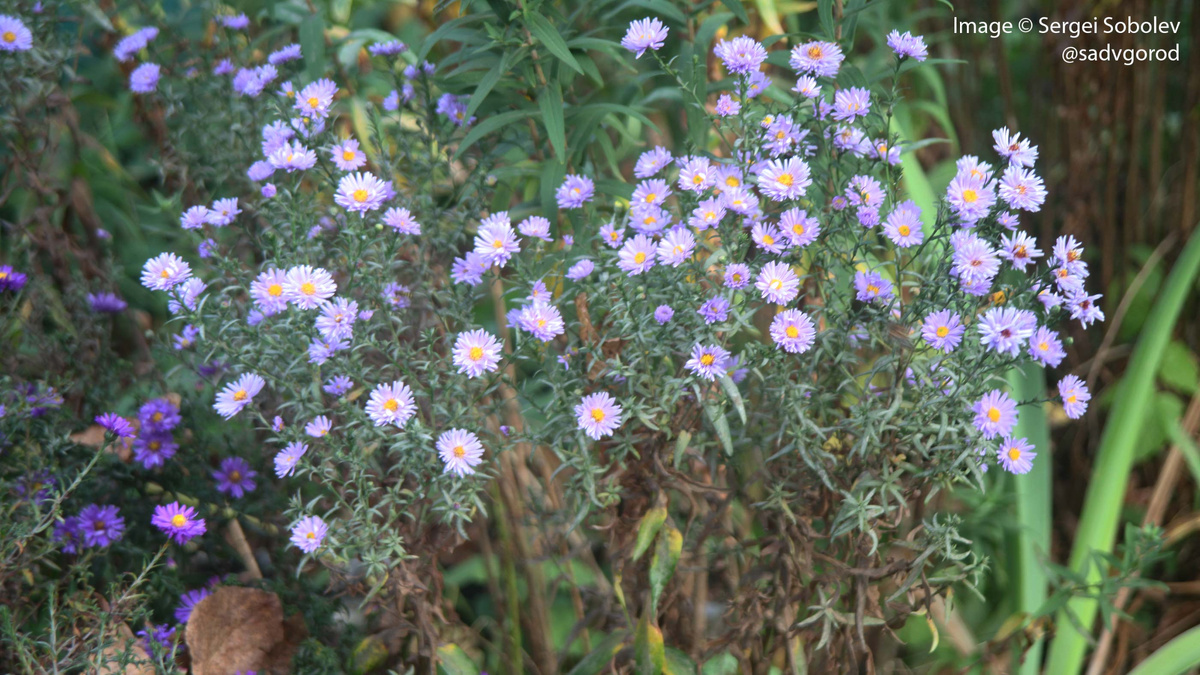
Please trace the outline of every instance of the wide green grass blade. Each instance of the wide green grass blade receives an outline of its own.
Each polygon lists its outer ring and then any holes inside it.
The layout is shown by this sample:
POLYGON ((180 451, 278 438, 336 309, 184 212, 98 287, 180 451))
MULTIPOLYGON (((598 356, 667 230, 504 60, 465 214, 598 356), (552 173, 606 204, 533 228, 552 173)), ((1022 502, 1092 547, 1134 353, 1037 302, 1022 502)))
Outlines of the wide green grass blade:
MULTIPOLYGON (((1113 404, 1112 412, 1103 432, 1069 562, 1071 568, 1082 571, 1094 551, 1111 552, 1119 525, 1120 512, 1138 438, 1150 409, 1157 371, 1177 320, 1200 266, 1200 236, 1192 235, 1176 264, 1158 300, 1144 326, 1113 404)), ((1096 601, 1086 598, 1075 598, 1056 617, 1057 634, 1051 645, 1046 671, 1055 675, 1075 675, 1081 670, 1089 639, 1074 626, 1066 612, 1072 612, 1082 625, 1090 630, 1097 610, 1096 601)), ((1089 580, 1098 581, 1098 572, 1094 567, 1089 570, 1089 580)))
MULTIPOLYGON (((1029 474, 1014 477, 1018 533, 1016 553, 1017 586, 1016 611, 1030 615, 1046 601, 1048 584, 1043 561, 1049 555, 1051 539, 1052 503, 1052 466, 1048 426, 1044 409, 1040 405, 1023 407, 1014 436, 1024 437, 1037 448, 1038 455, 1029 474)), ((1044 370, 1031 363, 1020 369, 1014 369, 1009 376, 1009 382, 1016 400, 1042 399, 1046 384, 1044 370)), ((1039 672, 1045 643, 1039 639, 1029 649, 1018 671, 1022 675, 1035 675, 1039 672)))
POLYGON ((1154 652, 1131 671, 1129 675, 1181 675, 1190 670, 1200 666, 1200 627, 1195 627, 1173 639, 1161 648, 1154 652))

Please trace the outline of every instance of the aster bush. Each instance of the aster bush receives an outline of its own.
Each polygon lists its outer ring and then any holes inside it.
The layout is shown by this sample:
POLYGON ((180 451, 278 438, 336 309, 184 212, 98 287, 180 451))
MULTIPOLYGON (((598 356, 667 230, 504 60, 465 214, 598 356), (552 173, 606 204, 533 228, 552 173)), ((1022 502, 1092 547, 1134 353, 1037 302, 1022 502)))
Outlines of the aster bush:
MULTIPOLYGON (((861 71, 825 20, 830 3, 821 3, 822 33, 786 42, 728 35, 708 20, 671 59, 672 16, 638 17, 621 40, 581 35, 566 42, 537 10, 523 9, 468 55, 504 54, 473 93, 426 54, 391 39, 364 40, 359 77, 327 66, 307 24, 252 38, 244 15, 218 14, 208 50, 149 26, 129 33, 112 48, 132 92, 160 126, 163 173, 180 177, 178 246, 147 257, 140 283, 165 302, 171 317, 158 335, 164 374, 155 392, 94 411, 118 468, 105 475, 138 493, 134 510, 97 502, 68 514, 57 497, 36 534, 65 557, 108 546, 139 526, 143 568, 130 587, 157 575, 160 597, 120 618, 140 620, 146 653, 164 667, 176 657, 180 628, 210 590, 169 581, 163 556, 217 555, 212 539, 219 530, 242 554, 250 537, 308 585, 276 584, 295 598, 339 588, 416 642, 408 660, 420 667, 456 654, 444 650, 468 609, 443 597, 442 559, 495 534, 502 550, 484 552, 489 590, 505 593, 510 633, 489 632, 496 661, 516 672, 527 656, 544 673, 608 649, 640 672, 662 670, 667 659, 703 660, 723 652, 756 666, 780 653, 834 671, 864 659, 867 630, 895 629, 979 581, 989 567, 961 531, 962 515, 937 508, 941 492, 985 490, 996 470, 1024 475, 1046 451, 1015 432, 1021 409, 1057 401, 1071 419, 1085 414, 1091 393, 1079 378, 1064 376, 1050 393, 1023 400, 1008 389, 1005 376, 1028 363, 1053 370, 1065 357, 1062 323, 1103 321, 1079 241, 1038 242, 1022 226, 1046 199, 1033 141, 1001 128, 987 157, 963 156, 942 196, 911 189, 900 159, 922 143, 897 133, 896 114, 908 72, 931 67, 923 38, 897 31, 886 37, 888 64, 861 71), (588 103, 569 71, 598 70, 592 53, 669 84, 682 133, 664 133, 625 103, 588 103), (519 63, 517 82, 541 86, 538 127, 526 112, 502 109, 519 90, 497 79, 519 63), (559 584, 570 597, 570 632, 557 655, 549 633, 559 584), (707 614, 709 597, 724 604, 720 618, 707 614), (584 131, 567 134, 567 109, 584 131)), ((15 277, 0 277, 0 302, 15 277)), ((253 553, 242 564, 264 576, 253 553)))

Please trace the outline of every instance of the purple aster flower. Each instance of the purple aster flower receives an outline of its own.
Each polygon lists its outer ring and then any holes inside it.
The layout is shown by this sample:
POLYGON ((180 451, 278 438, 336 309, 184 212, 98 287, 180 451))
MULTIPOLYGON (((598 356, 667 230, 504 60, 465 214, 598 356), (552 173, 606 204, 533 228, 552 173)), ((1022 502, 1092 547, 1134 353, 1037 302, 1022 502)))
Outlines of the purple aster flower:
POLYGON ((637 231, 643 234, 651 235, 659 232, 671 222, 671 213, 657 206, 652 204, 635 204, 628 214, 629 222, 637 231))
POLYGON ((772 157, 776 157, 793 152, 793 148, 803 137, 807 135, 807 131, 796 125, 790 117, 784 116, 775 117, 769 115, 763 119, 765 148, 769 151, 772 157))
POLYGON ((912 200, 906 200, 894 208, 885 221, 884 230, 885 235, 897 246, 903 248, 919 245, 924 239, 919 207, 912 200))
POLYGON ((209 238, 200 243, 197 248, 198 256, 203 259, 211 257, 217 250, 217 245, 214 239, 209 238))
POLYGON ((1018 356, 1021 349, 1033 334, 1037 324, 1035 315, 1031 311, 1005 307, 993 307, 986 312, 979 322, 981 341, 987 348, 1014 357, 1018 356))
POLYGON ((782 233, 775 225, 764 222, 759 222, 754 224, 751 230, 751 239, 762 249, 775 254, 779 254, 783 252, 789 243, 784 237, 782 233))
POLYGON ((746 96, 749 98, 755 98, 769 87, 772 83, 771 79, 764 73, 760 71, 756 71, 749 74, 746 81, 746 96))
POLYGON ((173 341, 174 349, 181 351, 190 348, 197 340, 200 335, 200 330, 191 324, 185 325, 180 334, 173 336, 173 341))
POLYGON ((81 520, 76 516, 71 516, 56 523, 52 536, 53 540, 59 543, 64 553, 73 554, 77 553, 85 546, 81 520))
POLYGON ((792 157, 785 160, 772 160, 762 167, 757 174, 759 191, 777 202, 796 199, 803 196, 808 186, 812 184, 809 167, 802 159, 792 157))
POLYGON ((991 390, 972 406, 972 410, 975 414, 974 425, 983 435, 987 440, 1000 436, 1007 436, 1011 433, 1017 422, 1017 407, 1015 402, 1005 393, 999 390, 991 390))
POLYGON ((635 58, 639 58, 647 49, 656 51, 662 47, 668 34, 668 30, 659 19, 647 17, 630 23, 626 34, 620 44, 628 50, 635 53, 635 58))
POLYGON ((479 377, 485 372, 492 372, 498 369, 502 347, 501 343, 493 336, 484 330, 478 329, 472 331, 458 334, 453 351, 453 362, 458 368, 458 372, 467 374, 469 378, 479 377))
POLYGON ((335 199, 335 203, 349 211, 359 213, 360 217, 367 212, 379 209, 387 198, 387 192, 386 187, 380 179, 368 172, 361 172, 343 176, 340 181, 335 199))
POLYGON ((217 490, 234 498, 241 498, 246 493, 251 492, 257 487, 253 479, 258 475, 243 458, 237 457, 229 457, 222 460, 220 467, 212 472, 212 477, 217 483, 217 490))
POLYGON ((107 291, 94 294, 90 293, 86 296, 93 312, 114 314, 122 312, 128 307, 127 303, 114 293, 107 291))
POLYGON ((165 432, 173 430, 181 421, 181 416, 176 405, 166 398, 157 398, 144 403, 139 410, 138 418, 143 430, 153 432, 165 432))
POLYGON ((399 379, 390 383, 377 385, 371 394, 365 408, 368 415, 376 427, 384 426, 389 424, 403 428, 407 422, 416 412, 415 401, 411 389, 399 379))
POLYGON ((260 191, 260 193, 265 199, 269 199, 274 197, 277 193, 277 188, 274 184, 268 183, 263 185, 260 191))
POLYGON ((559 208, 566 209, 582 208, 583 204, 591 201, 594 193, 594 183, 589 177, 569 174, 556 192, 556 197, 559 208))
POLYGON ((953 352, 961 342, 966 328, 961 322, 960 316, 950 310, 942 310, 929 314, 924 320, 921 333, 924 340, 935 349, 948 353, 953 352))
POLYGON ((951 236, 951 243, 954 250, 953 254, 954 272, 964 284, 985 283, 989 284, 999 271, 999 256, 989 243, 972 232, 965 230, 960 230, 951 236))
POLYGON ((718 227, 721 221, 727 213, 720 197, 714 197, 700 201, 696 208, 692 212, 692 217, 688 220, 689 225, 700 231, 718 227))
POLYGON ((947 189, 947 200, 954 209, 958 218, 967 224, 972 224, 985 217, 995 203, 996 197, 991 183, 985 183, 983 179, 967 174, 959 174, 953 178, 947 189))
POLYGON ((298 142, 290 143, 284 142, 280 147, 272 152, 268 157, 268 162, 274 167, 291 172, 310 169, 316 164, 316 153, 298 142))
POLYGON ((675 160, 666 148, 657 145, 654 149, 642 153, 639 157, 635 165, 634 172, 635 177, 642 179, 652 177, 675 160))
POLYGON ((994 148, 1000 155, 1008 160, 1011 165, 1030 167, 1034 165, 1038 156, 1038 146, 1031 146, 1029 139, 1021 139, 1019 133, 1009 131, 1006 126, 992 132, 995 143, 994 148))
POLYGON ((1095 301, 1102 297, 1101 295, 1087 295, 1085 291, 1071 295, 1066 299, 1070 310, 1071 318, 1076 319, 1085 327, 1096 321, 1102 321, 1106 318, 1095 301))
POLYGON ((383 287, 382 296, 386 303, 397 309, 402 309, 408 307, 411 303, 411 289, 405 285, 393 282, 390 282, 383 287))
POLYGON ((718 345, 707 346, 696 343, 693 348, 690 359, 685 363, 685 368, 705 379, 710 381, 724 376, 730 361, 730 353, 718 345))
POLYGON ((114 413, 110 412, 95 417, 95 423, 103 427, 111 433, 118 437, 125 439, 132 439, 136 435, 132 426, 126 419, 114 413))
POLYGON ((170 653, 176 629, 166 624, 159 624, 151 627, 151 631, 141 630, 137 632, 137 636, 142 638, 141 645, 148 654, 154 656, 166 655, 170 653))
POLYGON ((869 156, 874 157, 894 166, 900 164, 900 148, 894 145, 890 145, 884 140, 870 142, 869 156))
MULTIPOLYGON (((123 63, 148 45, 159 34, 159 29, 155 27, 145 27, 121 39, 114 48, 113 55, 116 60, 123 63)), ((31 35, 29 31, 17 20, 18 27, 11 26, 8 21, 17 21, 11 17, 0 15, 0 49, 29 49, 31 35), (12 45, 22 43, 22 35, 24 35, 24 48, 17 48, 12 45), (7 36, 13 32, 14 40, 10 41, 7 36)))
POLYGON ((468 431, 455 428, 441 434, 436 443, 436 449, 444 464, 444 473, 452 473, 460 477, 475 473, 475 467, 481 463, 484 449, 476 435, 468 431))
POLYGON ((1030 338, 1028 353, 1036 360, 1051 367, 1057 367, 1062 361, 1066 355, 1060 340, 1055 332, 1045 327, 1039 327, 1030 338))
POLYGON ((259 375, 252 373, 242 374, 237 380, 228 384, 217 394, 214 408, 224 419, 230 419, 251 403, 253 399, 265 386, 265 380, 259 375))
MULTIPOLYGON (((397 90, 393 90, 382 100, 382 106, 385 111, 394 111, 398 110, 400 103, 400 94, 397 90)), ((411 85, 404 85, 407 87, 411 87, 411 85)))
POLYGON ((691 232, 683 228, 678 228, 670 231, 659 243, 657 249, 657 254, 661 264, 677 267, 691 257, 695 247, 695 239, 691 232))
POLYGON ((222 227, 231 224, 241 212, 238 206, 238 198, 231 198, 215 200, 206 215, 206 222, 217 227, 222 227))
POLYGON ((176 542, 181 545, 198 536, 203 535, 206 531, 206 525, 204 519, 197 516, 195 509, 189 506, 184 506, 177 501, 167 505, 160 505, 155 507, 151 523, 176 542))
POLYGON ((697 311, 705 320, 705 324, 710 324, 725 321, 728 317, 728 311, 730 307, 729 301, 721 296, 716 296, 702 304, 697 311))
POLYGON ((144 63, 131 72, 129 82, 129 86, 131 91, 144 94, 153 92, 156 88, 161 74, 161 69, 159 65, 152 63, 144 63))
POLYGON ((77 518, 80 532, 86 545, 90 547, 104 548, 121 538, 125 529, 124 519, 120 517, 117 507, 109 505, 103 506, 92 504, 82 509, 77 518))
POLYGON ((740 263, 733 263, 726 267, 724 275, 724 283, 728 288, 735 289, 743 288, 749 283, 751 271, 747 264, 740 263))
POLYGON ((344 375, 339 375, 331 378, 324 384, 323 389, 325 392, 335 396, 340 396, 344 394, 353 387, 353 381, 348 377, 344 375))
POLYGON ((1042 179, 1035 174, 1031 169, 1026 169, 1016 165, 1010 164, 1005 170, 1000 180, 998 192, 1000 198, 1012 208, 1033 212, 1039 211, 1046 198, 1047 193, 1044 188, 1042 179))
POLYGON ((150 469, 163 466, 167 460, 175 456, 178 446, 169 432, 146 433, 136 440, 133 445, 134 459, 142 464, 143 468, 150 469))
POLYGON ((820 94, 821 88, 818 84, 815 78, 809 75, 801 75, 797 80, 796 84, 792 89, 793 92, 797 93, 806 98, 811 99, 817 98, 820 94))
POLYGON ((594 271, 595 265, 590 259, 582 259, 572 266, 565 275, 567 279, 577 281, 586 277, 594 271))
POLYGON ((1043 252, 1036 247, 1036 239, 1023 232, 1018 231, 1013 233, 1002 235, 1001 240, 1001 248, 999 252, 999 256, 1009 261, 1014 269, 1024 271, 1027 265, 1031 264, 1033 260, 1042 256, 1043 252))
POLYGON ((788 238, 791 245, 797 247, 804 247, 814 242, 821 232, 817 217, 809 216, 804 209, 793 208, 786 211, 780 217, 780 227, 784 235, 788 238))
MULTIPOLYGON (((141 279, 142 285, 151 290, 167 290, 184 281, 191 276, 190 266, 184 261, 173 253, 163 253, 156 257, 148 260, 143 269, 141 279)), ((4 273, 4 269, 0 267, 0 275, 4 273)), ((4 275, 0 277, 0 282, 4 282, 4 275)))
POLYGON ((805 313, 795 309, 786 309, 775 316, 770 327, 770 334, 777 347, 791 353, 803 353, 809 350, 815 342, 815 325, 811 318, 805 313))
POLYGON ((583 397, 574 409, 577 421, 578 428, 584 431, 587 436, 597 441, 604 437, 611 436, 617 428, 621 425, 623 409, 608 392, 598 392, 583 397))
POLYGON ((332 105, 334 97, 338 90, 336 84, 328 79, 322 79, 311 83, 302 89, 297 96, 295 107, 304 116, 322 118, 327 116, 332 105))
POLYGON ((1087 386, 1081 379, 1073 375, 1066 375, 1058 384, 1058 388, 1067 416, 1072 419, 1080 419, 1086 412, 1091 396, 1087 386))
POLYGON ((268 57, 268 63, 275 65, 279 65, 294 60, 300 59, 302 55, 301 45, 297 43, 291 43, 271 53, 268 57))
POLYGON ((365 153, 360 150, 359 143, 356 139, 349 138, 333 146, 330 150, 332 160, 339 170, 344 171, 356 171, 367 163, 365 153))
POLYGON ((232 61, 229 59, 223 59, 216 64, 212 69, 212 73, 214 76, 223 75, 227 75, 235 71, 232 61))
POLYGON ((724 164, 716 167, 718 188, 723 189, 732 189, 740 187, 743 182, 743 177, 740 168, 734 164, 724 164))
POLYGON ((881 207, 885 198, 885 193, 880 183, 872 177, 863 175, 857 175, 850 180, 845 190, 845 194, 850 204, 862 208, 877 210, 881 207))
POLYGON ((335 298, 320 305, 321 315, 315 320, 315 326, 320 334, 329 341, 347 340, 352 337, 353 324, 358 317, 358 306, 355 301, 343 298, 335 298))
POLYGON ((248 17, 244 13, 236 15, 227 15, 218 17, 218 21, 227 28, 235 30, 243 30, 248 28, 250 22, 248 17))
POLYGON ((733 99, 729 94, 722 94, 719 97, 715 107, 716 114, 722 117, 727 117, 736 115, 740 112, 741 104, 733 99))
POLYGON ((212 591, 206 588, 202 588, 186 592, 180 598, 181 602, 174 612, 174 616, 179 623, 186 624, 189 620, 193 610, 198 603, 205 598, 211 595, 212 591))
POLYGON ((876 272, 865 272, 860 270, 856 272, 854 281, 856 290, 856 297, 859 301, 868 302, 878 299, 888 302, 893 296, 893 284, 876 272))
POLYGON ((850 87, 836 91, 834 102, 833 118, 840 121, 852 121, 858 117, 864 117, 868 114, 870 107, 870 93, 867 89, 856 87, 850 87))
POLYGON ((479 284, 482 280, 484 273, 492 266, 488 260, 475 251, 469 251, 462 257, 455 259, 451 272, 451 276, 455 283, 465 283, 472 286, 479 284))
POLYGON ((282 299, 304 310, 316 308, 335 294, 337 289, 336 283, 328 272, 321 268, 306 265, 290 268, 284 278, 282 299))
POLYGON ((309 344, 308 350, 309 362, 316 365, 324 364, 330 358, 339 351, 349 349, 350 345, 349 341, 345 339, 328 339, 317 337, 309 344))
POLYGON ((466 119, 467 106, 469 99, 465 96, 456 96, 445 92, 439 99, 436 108, 437 113, 445 115, 457 126, 462 126, 472 124, 475 118, 466 119))
POLYGON ((672 193, 666 182, 660 179, 651 179, 640 182, 636 187, 630 199, 631 203, 636 206, 648 205, 661 206, 672 193))
POLYGON ((552 240, 549 234, 551 225, 549 220, 540 216, 530 216, 521 222, 518 226, 518 232, 523 235, 528 237, 537 238, 548 242, 552 240))
POLYGON ((328 532, 328 526, 322 519, 316 516, 309 516, 298 521, 291 531, 290 542, 305 553, 312 553, 320 548, 328 532))
POLYGON ((1036 456, 1033 445, 1025 438, 1014 439, 1006 436, 997 452, 997 460, 1003 468, 1013 474, 1026 474, 1032 469, 1032 463, 1036 456))
POLYGON ((182 228, 187 230, 198 229, 208 220, 208 208, 203 205, 195 205, 186 210, 181 216, 180 221, 182 228))
POLYGON ((618 267, 627 272, 629 276, 634 276, 645 272, 655 265, 655 244, 650 238, 643 234, 639 234, 625 242, 619 253, 618 267))
MULTIPOLYGON (((266 161, 259 160, 253 163, 247 170, 247 176, 251 181, 260 182, 272 176, 276 168, 266 161)), ((185 224, 184 229, 191 229, 185 224)))
POLYGON ((269 316, 285 310, 288 302, 284 296, 284 286, 286 279, 286 274, 280 270, 272 268, 262 271, 251 284, 250 294, 256 305, 265 315, 269 316))
POLYGON ((184 310, 193 311, 197 309, 200 296, 208 287, 200 278, 192 277, 178 286, 172 291, 168 301, 168 308, 171 313, 176 314, 182 313, 184 310))
POLYGON ((996 215, 997 223, 1009 230, 1015 230, 1019 225, 1019 218, 1016 214, 1006 211, 996 215))
POLYGON ((761 270, 756 281, 755 287, 761 292, 763 298, 768 302, 784 305, 795 299, 799 293, 799 279, 790 266, 785 263, 772 261, 766 263, 761 270))
POLYGON ((608 246, 615 249, 620 247, 622 243, 624 232, 624 228, 617 228, 612 221, 604 225, 600 228, 599 235, 602 241, 608 246))
POLYGON ((507 212, 501 212, 491 215, 482 221, 474 241, 475 253, 492 265, 503 267, 520 249, 518 238, 512 227, 507 212))
POLYGON ((306 435, 316 438, 321 438, 327 435, 332 428, 332 422, 326 415, 320 415, 307 423, 304 429, 306 435))
POLYGON ((844 58, 842 51, 836 43, 813 41, 796 46, 791 50, 789 64, 793 70, 799 73, 810 73, 818 77, 835 77, 844 58))
POLYGON ((308 450, 308 446, 302 442, 294 441, 285 446, 274 458, 274 464, 277 477, 281 478, 292 475, 299 461, 308 450))
POLYGON ((542 301, 535 301, 521 311, 518 318, 518 322, 521 328, 530 333, 543 342, 547 342, 564 332, 564 325, 561 314, 557 308, 548 302, 542 301))
POLYGON ((919 62, 927 59, 927 49, 922 36, 913 36, 908 30, 902 34, 896 30, 892 30, 887 37, 887 44, 899 58, 911 58, 919 62))
POLYGON ((397 40, 388 40, 390 41, 376 43, 370 46, 368 51, 373 55, 378 55, 390 56, 399 54, 405 52, 408 48, 406 44, 397 40))
POLYGON ((761 43, 747 36, 740 36, 730 40, 721 40, 714 49, 714 53, 724 64, 727 71, 733 74, 746 74, 758 70, 767 58, 767 52, 761 43))
POLYGON ((703 192, 713 186, 716 181, 716 173, 708 158, 702 157, 690 157, 685 160, 681 160, 680 170, 677 182, 680 189, 692 192, 703 192))
POLYGON ((670 321, 674 315, 674 309, 668 305, 664 304, 657 307, 654 313, 654 318, 660 325, 664 325, 670 321))

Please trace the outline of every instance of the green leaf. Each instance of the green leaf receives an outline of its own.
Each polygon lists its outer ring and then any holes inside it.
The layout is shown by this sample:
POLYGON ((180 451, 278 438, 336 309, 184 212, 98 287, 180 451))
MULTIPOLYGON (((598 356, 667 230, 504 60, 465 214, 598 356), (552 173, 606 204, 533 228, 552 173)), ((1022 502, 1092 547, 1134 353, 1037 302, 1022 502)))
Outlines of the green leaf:
POLYGON ((440 26, 426 37, 417 55, 418 59, 424 59, 435 44, 464 25, 482 20, 489 17, 485 14, 469 14, 469 15, 448 21, 440 26))
POLYGON ((555 56, 582 76, 583 71, 556 27, 540 13, 531 10, 526 12, 526 23, 532 34, 540 42, 555 56))
POLYGON ((558 84, 554 83, 544 88, 538 98, 538 103, 549 140, 554 150, 556 157, 565 161, 565 129, 562 94, 558 84))
POLYGON ((645 675, 662 673, 665 667, 666 660, 662 634, 659 628, 651 624, 647 614, 643 614, 637 626, 634 643, 634 652, 636 663, 636 672, 645 675))
POLYGON ((1130 671, 1129 675, 1181 675, 1200 666, 1200 627, 1194 627, 1170 641, 1137 665, 1134 669, 1130 671))
POLYGON ((314 14, 305 19, 301 25, 299 31, 301 48, 304 59, 306 76, 311 80, 318 79, 324 71, 326 61, 325 54, 325 25, 323 17, 319 14, 314 14))
POLYGON ((670 647, 665 647, 665 666, 663 671, 664 675, 695 675, 697 667, 695 663, 683 652, 677 649, 670 647))
POLYGON ((703 408, 706 416, 713 425, 726 455, 730 457, 733 453, 732 437, 728 423, 722 410, 709 403, 704 403, 703 408))
POLYGON ((351 13, 352 0, 332 0, 330 4, 330 10, 332 18, 335 23, 343 25, 348 24, 351 13))
MULTIPOLYGON (((1147 419, 1158 367, 1200 267, 1200 236, 1194 232, 1178 259, 1148 320, 1127 367, 1124 384, 1118 393, 1101 439, 1069 561, 1073 570, 1087 570, 1089 583, 1098 582, 1100 571, 1090 561, 1097 552, 1111 552, 1114 544, 1137 440, 1147 419)), ((1075 675, 1080 671, 1090 638, 1090 631, 1097 609, 1097 600, 1087 597, 1076 597, 1056 617, 1057 632, 1049 653, 1045 672, 1061 675, 1075 675), (1076 618, 1083 631, 1071 621, 1076 618)))
POLYGON ((679 432, 676 442, 673 459, 673 464, 674 468, 678 468, 685 452, 690 442, 692 435, 689 431, 684 430, 679 432))
POLYGON ((469 100, 465 116, 468 120, 475 112, 502 77, 507 71, 510 57, 510 53, 506 51, 501 56, 494 66, 479 81, 469 100))
POLYGON ((701 52, 707 53, 710 46, 718 30, 728 22, 734 15, 728 12, 721 12, 715 13, 705 19, 697 32, 694 43, 701 52))
POLYGON ((616 633, 607 636, 568 673, 568 675, 598 675, 611 663, 614 656, 624 645, 626 634, 616 633))
POLYGON ((438 672, 447 675, 478 675, 479 670, 471 660, 457 645, 451 643, 442 645, 437 648, 438 666, 438 672))
POLYGON ((649 548, 667 518, 667 510, 665 506, 657 506, 647 511, 642 518, 638 527, 633 555, 633 561, 638 560, 649 548))
POLYGON ((651 562, 649 577, 651 589, 651 615, 656 615, 659 601, 663 591, 673 575, 681 555, 683 539, 681 532, 671 525, 667 525, 661 532, 658 538, 658 544, 651 562))
POLYGON ((1163 359, 1159 371, 1159 377, 1165 385, 1181 393, 1190 395, 1196 393, 1200 379, 1200 364, 1195 356, 1183 342, 1175 340, 1168 345, 1163 355, 1163 359))
POLYGON ((736 384, 732 380, 730 376, 727 374, 721 377, 719 381, 722 387, 734 405, 735 409, 738 413, 743 425, 746 423, 746 414, 744 401, 736 384))
POLYGON ((1173 442, 1183 456, 1196 484, 1200 486, 1200 452, 1195 443, 1180 426, 1178 418, 1168 428, 1168 433, 1173 442))
POLYGON ((455 153, 455 158, 459 157, 463 152, 488 134, 498 130, 512 123, 525 118, 534 116, 538 111, 530 109, 504 112, 486 118, 471 129, 460 143, 455 153))
POLYGON ((749 24, 749 19, 741 0, 720 0, 743 24, 749 24))
POLYGON ((833 16, 833 0, 818 0, 818 12, 821 28, 827 39, 833 40, 835 35, 835 26, 833 16))

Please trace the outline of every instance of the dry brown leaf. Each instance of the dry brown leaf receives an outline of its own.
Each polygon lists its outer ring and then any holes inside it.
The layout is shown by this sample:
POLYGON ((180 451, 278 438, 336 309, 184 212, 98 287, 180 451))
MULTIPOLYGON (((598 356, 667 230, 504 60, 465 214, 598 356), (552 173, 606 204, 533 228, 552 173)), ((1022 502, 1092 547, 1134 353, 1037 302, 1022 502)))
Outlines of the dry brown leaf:
POLYGON ((298 616, 285 621, 280 600, 275 594, 257 589, 225 586, 218 589, 195 606, 186 626, 185 637, 192 661, 193 675, 232 675, 239 671, 255 671, 260 675, 282 675, 288 673, 295 648, 305 636, 304 622, 298 616))
POLYGON ((104 444, 106 431, 104 427, 95 424, 82 431, 70 435, 70 440, 75 443, 90 447, 99 447, 104 444))
POLYGON ((155 675, 156 671, 149 659, 149 656, 139 641, 135 641, 132 630, 124 623, 118 625, 116 638, 114 643, 103 649, 97 666, 96 675, 155 675), (126 650, 126 646, 130 641, 134 641, 132 647, 133 662, 122 668, 120 665, 122 656, 126 650))

